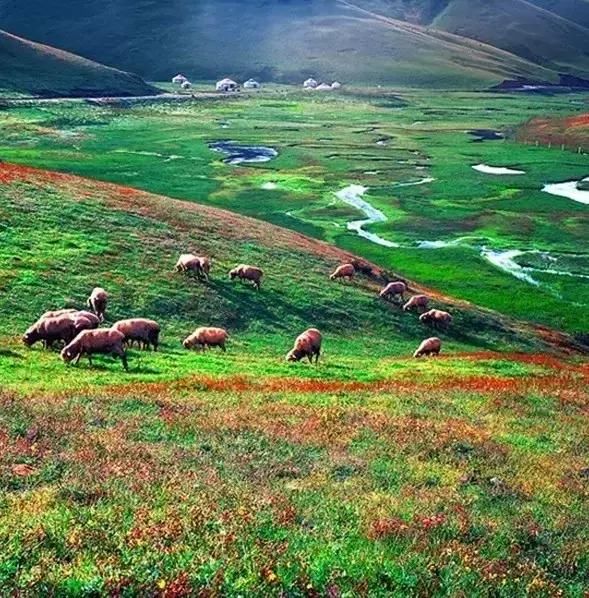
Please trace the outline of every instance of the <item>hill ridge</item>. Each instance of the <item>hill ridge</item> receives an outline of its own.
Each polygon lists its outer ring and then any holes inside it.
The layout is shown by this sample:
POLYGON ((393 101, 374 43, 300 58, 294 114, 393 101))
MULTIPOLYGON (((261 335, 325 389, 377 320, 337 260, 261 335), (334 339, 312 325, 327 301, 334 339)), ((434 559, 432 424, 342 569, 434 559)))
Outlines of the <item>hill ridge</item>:
POLYGON ((156 89, 148 85, 137 76, 115 68, 109 67, 70 52, 44 44, 35 42, 0 29, 0 89, 43 96, 84 95, 92 96, 109 95, 142 95, 157 93, 156 89))

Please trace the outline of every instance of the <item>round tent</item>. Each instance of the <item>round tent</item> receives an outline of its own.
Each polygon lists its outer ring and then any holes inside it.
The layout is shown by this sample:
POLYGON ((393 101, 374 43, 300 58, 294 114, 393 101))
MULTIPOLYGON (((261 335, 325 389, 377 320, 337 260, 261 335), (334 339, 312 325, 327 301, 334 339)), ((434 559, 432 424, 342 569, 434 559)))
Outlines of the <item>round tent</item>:
POLYGON ((216 90, 220 92, 226 92, 237 91, 239 88, 238 84, 234 81, 228 78, 225 78, 217 82, 216 86, 216 90))

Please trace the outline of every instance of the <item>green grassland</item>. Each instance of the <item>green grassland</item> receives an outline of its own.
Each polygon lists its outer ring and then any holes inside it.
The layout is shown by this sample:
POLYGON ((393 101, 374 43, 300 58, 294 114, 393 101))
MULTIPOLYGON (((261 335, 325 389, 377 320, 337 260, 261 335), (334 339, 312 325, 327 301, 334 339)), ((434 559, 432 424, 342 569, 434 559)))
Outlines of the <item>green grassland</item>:
MULTIPOLYGON (((218 102, 198 100, 193 103, 103 107, 80 104, 13 108, 0 113, 2 159, 79 174, 224 208, 303 232, 359 254, 384 267, 444 292, 514 316, 582 335, 588 327, 589 286, 583 277, 534 271, 537 286, 516 278, 487 262, 474 247, 457 246, 434 250, 417 249, 419 241, 453 241, 466 237, 465 244, 495 249, 549 252, 564 271, 572 259, 574 275, 588 276, 586 240, 589 234, 589 220, 585 205, 541 192, 545 183, 584 178, 587 174, 586 155, 506 141, 474 142, 467 130, 483 128, 508 131, 533 116, 561 116, 583 111, 585 97, 578 95, 547 97, 455 92, 434 94, 407 90, 397 94, 382 90, 353 89, 338 95, 303 94, 286 88, 272 88, 264 92, 218 102), (365 198, 389 219, 367 229, 402 245, 398 249, 383 249, 346 230, 346 223, 363 215, 335 198, 335 193, 352 182, 370 188, 365 198), (207 147, 210 141, 229 138, 239 142, 275 146, 280 157, 268 163, 242 167, 231 167, 207 147), (524 169, 525 176, 498 177, 475 172, 470 166, 480 163, 524 169), (425 178, 436 179, 424 185, 407 185, 425 178), (269 181, 277 187, 272 190, 261 189, 269 181)), ((517 259, 524 267, 536 258, 529 253, 517 259)))
POLYGON ((446 357, 418 362, 407 357, 426 331, 413 316, 376 299, 377 278, 363 275, 350 284, 331 283, 327 277, 333 266, 351 257, 342 250, 244 216, 100 182, 0 163, 0 585, 6 594, 78 596, 225 596, 554 595, 582 597, 589 575, 587 500, 587 367, 578 357, 562 361, 558 348, 523 323, 448 298, 434 303, 455 313, 455 326, 444 335, 446 357), (95 365, 64 366, 57 352, 21 346, 18 334, 45 309, 82 303, 95 284, 103 284, 112 295, 106 323, 122 317, 149 315, 163 324, 163 344, 159 353, 130 351, 130 373, 108 358, 97 358, 95 365), (318 367, 283 362, 294 335, 311 324, 322 328, 326 355, 318 367), (195 325, 222 324, 232 333, 228 354, 183 351, 180 341, 195 325), (213 255, 212 281, 202 284, 172 272, 177 254, 188 249, 213 255), (229 280, 225 271, 241 260, 264 266, 267 275, 260 292, 229 280))

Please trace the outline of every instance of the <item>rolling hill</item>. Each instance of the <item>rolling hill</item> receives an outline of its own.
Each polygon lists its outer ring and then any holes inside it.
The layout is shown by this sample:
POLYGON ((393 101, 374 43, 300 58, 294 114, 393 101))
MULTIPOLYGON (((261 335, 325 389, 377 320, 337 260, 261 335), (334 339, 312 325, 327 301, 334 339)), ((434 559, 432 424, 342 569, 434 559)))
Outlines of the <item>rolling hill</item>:
POLYGON ((507 8, 491 19, 483 3, 475 3, 474 9, 459 1, 417 0, 400 2, 379 0, 320 0, 286 2, 254 0, 245 4, 234 0, 207 0, 197 3, 180 0, 170 3, 135 0, 122 4, 113 0, 90 0, 72 7, 59 0, 32 0, 25 6, 12 0, 0 0, 0 18, 6 27, 18 34, 40 40, 141 75, 152 80, 167 80, 179 70, 194 80, 212 79, 224 74, 243 79, 249 76, 283 82, 299 82, 310 74, 320 78, 370 84, 407 84, 444 87, 478 87, 516 76, 552 80, 556 79, 556 67, 582 76, 587 73, 583 42, 578 39, 584 29, 553 13, 523 2, 514 4, 513 17, 517 26, 512 32, 515 41, 522 35, 525 41, 520 49, 516 41, 505 45, 506 32, 505 21, 513 18, 507 8), (542 21, 542 36, 552 35, 554 42, 540 44, 539 56, 531 56, 527 30, 542 21), (476 25, 477 31, 462 31, 464 18, 476 25), (578 46, 566 62, 563 57, 569 43, 578 46), (31 9, 38 16, 34 19, 29 18, 31 9), (506 48, 492 47, 493 42, 506 48), (503 31, 493 33, 498 25, 503 31), (538 12, 546 17, 538 20, 538 12))
POLYGON ((108 95, 121 96, 153 94, 155 90, 135 75, 102 65, 67 52, 48 46, 32 42, 0 30, 0 89, 7 93, 12 92, 30 94, 36 96, 99 96, 108 95))
POLYGON ((587 576, 587 362, 563 358, 552 338, 541 338, 531 327, 436 295, 436 304, 452 306, 456 319, 440 358, 417 360, 407 356, 425 332, 415 316, 377 299, 375 278, 361 274, 351 284, 330 282, 327 273, 350 254, 290 231, 224 211, 87 179, 3 163, 0 168, 0 269, 0 457, 2 588, 9 595, 103 596, 219 596, 476 595, 527 596, 533 588, 545 595, 582 596, 587 576), (163 325, 159 352, 129 350, 130 372, 104 355, 66 367, 56 351, 25 347, 18 336, 45 308, 80 304, 94 284, 104 284, 111 294, 106 324, 127 316, 150 316, 163 325), (227 353, 184 351, 180 339, 201 324, 225 325, 232 333, 227 353), (296 334, 313 323, 324 331, 324 356, 317 366, 283 360, 296 334), (172 271, 178 253, 189 248, 215 256, 210 283, 199 283, 172 271), (229 280, 225 270, 240 260, 254 261, 267 269, 261 292, 229 280))
POLYGON ((578 14, 572 21, 562 16, 570 13, 563 10, 566 5, 572 9, 574 2, 564 3, 536 2, 537 6, 526 0, 455 0, 432 21, 434 27, 459 35, 478 40, 510 52, 558 72, 585 75, 589 74, 589 4, 583 1, 577 3, 578 14), (554 7, 555 13, 541 5, 554 7))

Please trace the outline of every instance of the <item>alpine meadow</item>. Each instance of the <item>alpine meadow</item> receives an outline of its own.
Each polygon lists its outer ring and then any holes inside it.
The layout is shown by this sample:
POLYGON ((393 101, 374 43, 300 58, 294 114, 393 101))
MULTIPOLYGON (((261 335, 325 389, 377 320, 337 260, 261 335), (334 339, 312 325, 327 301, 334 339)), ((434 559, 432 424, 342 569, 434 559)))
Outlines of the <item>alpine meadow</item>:
POLYGON ((583 597, 589 593, 589 0, 250 0, 80 2, 0 0, 0 596, 136 597, 583 597))

